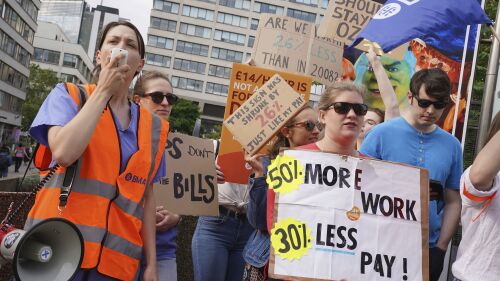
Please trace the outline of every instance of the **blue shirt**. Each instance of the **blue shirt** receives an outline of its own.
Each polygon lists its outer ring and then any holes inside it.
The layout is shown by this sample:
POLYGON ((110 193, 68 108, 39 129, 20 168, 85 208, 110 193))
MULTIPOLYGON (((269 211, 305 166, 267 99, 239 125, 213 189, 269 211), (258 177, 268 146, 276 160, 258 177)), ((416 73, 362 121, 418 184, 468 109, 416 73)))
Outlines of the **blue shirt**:
MULTIPOLYGON (((375 158, 388 161, 403 163, 424 168, 428 170, 430 180, 434 180, 439 181, 444 188, 459 190, 460 180, 463 169, 462 149, 459 142, 455 137, 438 127, 430 133, 423 133, 418 131, 406 121, 402 116, 375 126, 367 135, 361 147, 360 152, 375 158)), ((440 230, 442 221, 444 202, 442 201, 431 200, 429 206, 429 246, 434 248, 439 238, 440 230)))
MULTIPOLYGON (((41 106, 33 122, 29 131, 31 136, 40 143, 48 147, 48 129, 52 126, 64 126, 75 117, 79 109, 77 105, 69 95, 63 83, 59 83, 51 92, 41 106)), ((120 172, 124 171, 130 157, 134 153, 138 150, 137 141, 138 107, 135 103, 131 103, 130 110, 130 122, 128 128, 121 128, 121 124, 113 113, 113 117, 118 130, 122 158, 121 156, 120 172)), ((164 155, 163 156, 159 168, 152 182, 158 182, 160 178, 165 176, 166 172, 164 155)))

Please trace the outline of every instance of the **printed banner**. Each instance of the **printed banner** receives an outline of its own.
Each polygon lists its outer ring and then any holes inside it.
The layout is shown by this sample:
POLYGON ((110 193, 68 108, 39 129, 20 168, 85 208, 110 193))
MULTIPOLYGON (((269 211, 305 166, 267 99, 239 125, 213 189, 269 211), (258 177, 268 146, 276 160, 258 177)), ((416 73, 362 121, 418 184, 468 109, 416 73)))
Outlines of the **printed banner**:
POLYGON ((315 37, 317 26, 306 21, 298 20, 293 18, 271 14, 262 14, 260 18, 257 34, 252 54, 252 58, 258 66, 305 75, 311 75, 315 81, 325 85, 331 84, 341 77, 342 71, 341 64, 343 52, 343 43, 331 39, 315 37))
MULTIPOLYGON (((305 76, 284 72, 280 72, 273 70, 241 64, 233 64, 224 117, 225 121, 231 115, 245 102, 252 96, 254 92, 267 82, 273 75, 278 74, 286 80, 289 85, 307 101, 309 100, 312 78, 309 76, 305 76)), ((230 131, 223 125, 221 135, 221 142, 217 162, 224 173, 226 181, 234 183, 247 184, 251 169, 245 167, 243 148, 230 131)), ((267 152, 267 148, 263 148, 263 153, 267 152)))
POLYGON ((275 134, 283 126, 306 104, 305 99, 299 94, 295 92, 279 74, 276 74, 258 90, 240 107, 228 118, 224 122, 225 127, 229 129, 236 139, 249 154, 253 155, 259 151, 275 134))
POLYGON ((182 215, 203 215, 214 216, 219 215, 217 181, 215 165, 214 145, 212 140, 199 138, 187 135, 176 133, 169 133, 165 152, 166 168, 166 177, 161 179, 159 184, 154 184, 155 197, 157 206, 163 206, 170 211, 182 215))
POLYGON ((268 167, 268 184, 277 194, 275 203, 274 226, 270 233, 272 247, 269 272, 271 277, 288 280, 406 280, 413 281, 428 280, 428 194, 429 190, 428 171, 419 168, 376 160, 356 158, 327 153, 295 150, 288 150, 268 167))

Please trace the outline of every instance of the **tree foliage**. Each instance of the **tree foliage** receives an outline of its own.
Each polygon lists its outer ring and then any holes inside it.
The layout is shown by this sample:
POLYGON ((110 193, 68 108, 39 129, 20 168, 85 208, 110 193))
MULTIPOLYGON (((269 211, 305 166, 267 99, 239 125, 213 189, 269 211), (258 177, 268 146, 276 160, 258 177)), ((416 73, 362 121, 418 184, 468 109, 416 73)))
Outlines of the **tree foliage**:
POLYGON ((169 118, 172 131, 186 134, 191 135, 196 121, 200 116, 200 112, 197 104, 189 100, 179 99, 179 101, 174 104, 170 118, 169 118))
POLYGON ((28 80, 28 84, 26 94, 26 99, 22 105, 21 110, 23 118, 22 120, 21 127, 23 131, 27 131, 34 119, 41 105, 54 86, 59 82, 59 78, 57 77, 55 72, 45 69, 41 69, 37 64, 30 64, 30 75, 28 80))

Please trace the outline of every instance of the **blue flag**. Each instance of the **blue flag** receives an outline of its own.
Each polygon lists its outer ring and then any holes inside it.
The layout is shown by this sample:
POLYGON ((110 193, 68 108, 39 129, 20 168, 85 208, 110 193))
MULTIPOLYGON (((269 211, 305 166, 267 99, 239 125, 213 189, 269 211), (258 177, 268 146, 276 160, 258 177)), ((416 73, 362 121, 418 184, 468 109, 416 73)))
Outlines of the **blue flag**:
POLYGON ((490 24, 492 23, 479 4, 476 0, 388 0, 384 5, 367 25, 357 36, 353 42, 349 47, 356 46, 363 38, 379 44, 384 52, 388 52, 397 47, 416 38, 420 38, 454 28, 461 28, 465 29, 467 25, 480 24, 485 23, 490 24))

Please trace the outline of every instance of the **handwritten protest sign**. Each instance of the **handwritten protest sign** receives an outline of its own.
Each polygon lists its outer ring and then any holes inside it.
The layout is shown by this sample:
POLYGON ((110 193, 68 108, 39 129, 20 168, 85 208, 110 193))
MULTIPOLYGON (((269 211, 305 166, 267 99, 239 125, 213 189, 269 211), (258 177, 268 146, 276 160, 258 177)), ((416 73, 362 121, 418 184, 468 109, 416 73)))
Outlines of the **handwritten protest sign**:
POLYGON ((276 74, 258 90, 241 106, 228 118, 224 122, 225 127, 229 129, 236 139, 248 153, 252 155, 259 151, 274 135, 289 120, 307 103, 304 97, 297 93, 288 84, 279 74, 276 74))
POLYGON ((288 17, 269 14, 262 14, 260 18, 258 30, 252 54, 254 60, 256 65, 277 70, 286 71, 301 74, 311 75, 316 81, 325 85, 329 85, 342 75, 342 71, 341 65, 343 53, 343 44, 334 40, 316 37, 316 25, 307 22, 288 17))
MULTIPOLYGON (((233 64, 231 77, 225 110, 224 119, 226 119, 232 114, 245 102, 252 96, 254 92, 267 82, 271 77, 277 73, 286 80, 291 87, 298 93, 302 95, 306 101, 309 100, 312 78, 309 76, 305 76, 284 72, 280 72, 273 70, 241 64, 233 64)), ((223 125, 221 135, 221 142, 217 161, 223 172, 227 182, 247 184, 250 170, 245 167, 244 155, 242 151, 242 147, 229 130, 223 125)), ((267 153, 265 147, 263 153, 267 153)))
POLYGON ((336 0, 334 1, 330 1, 327 10, 318 30, 318 36, 332 38, 341 42, 347 45, 351 43, 359 32, 364 28, 371 19, 383 5, 374 1, 366 0, 336 0))
POLYGON ((294 150, 288 150, 268 167, 268 184, 277 194, 275 203, 274 226, 270 233, 272 248, 269 273, 271 277, 288 280, 428 280, 428 172, 424 169, 382 161, 341 156, 327 153, 294 150), (285 188, 288 192, 280 192, 285 188))
POLYGON ((154 184, 155 195, 157 206, 163 206, 168 210, 175 213, 183 215, 218 215, 218 196, 214 149, 213 141, 194 137, 177 133, 169 133, 167 143, 165 154, 166 166, 166 177, 161 179, 159 184, 154 184))

